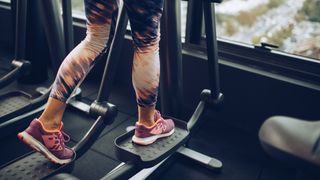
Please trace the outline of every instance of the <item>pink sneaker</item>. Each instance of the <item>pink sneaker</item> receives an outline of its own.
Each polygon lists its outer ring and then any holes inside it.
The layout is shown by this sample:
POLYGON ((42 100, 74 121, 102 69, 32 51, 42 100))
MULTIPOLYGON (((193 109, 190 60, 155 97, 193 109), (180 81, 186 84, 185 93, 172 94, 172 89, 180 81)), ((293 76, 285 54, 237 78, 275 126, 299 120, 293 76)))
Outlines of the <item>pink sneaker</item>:
POLYGON ((75 154, 75 152, 71 149, 67 147, 66 147, 64 143, 70 140, 70 137, 62 131, 61 130, 63 126, 62 123, 60 129, 58 130, 50 131, 46 131, 43 127, 42 123, 37 119, 34 119, 30 124, 28 128, 22 132, 21 131, 18 135, 19 140, 20 139, 26 144, 35 150, 39 152, 49 159, 51 161, 54 163, 59 164, 65 164, 71 162, 75 154), (64 137, 68 137, 66 141, 64 137))
POLYGON ((132 136, 132 141, 137 144, 143 145, 147 145, 151 144, 157 140, 158 138, 167 137, 173 134, 175 126, 173 120, 171 119, 163 119, 159 111, 155 111, 155 119, 156 121, 154 125, 150 127, 146 127, 146 126, 137 122, 135 128, 135 133, 133 137, 132 136))

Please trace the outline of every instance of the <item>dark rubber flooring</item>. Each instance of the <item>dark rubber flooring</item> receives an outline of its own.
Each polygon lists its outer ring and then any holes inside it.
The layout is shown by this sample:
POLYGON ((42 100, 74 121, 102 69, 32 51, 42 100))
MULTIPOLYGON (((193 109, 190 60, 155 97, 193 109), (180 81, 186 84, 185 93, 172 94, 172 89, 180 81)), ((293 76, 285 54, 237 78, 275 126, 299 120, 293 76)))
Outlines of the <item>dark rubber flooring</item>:
MULTIPOLYGON (((152 179, 161 179, 165 180, 172 179, 221 180, 287 180, 294 179, 294 170, 289 168, 285 165, 270 159, 262 150, 258 142, 257 135, 249 134, 216 117, 209 112, 206 116, 206 122, 201 126, 199 131, 191 138, 189 146, 193 149, 221 160, 224 165, 222 172, 219 173, 213 172, 187 159, 178 156, 171 164, 167 164, 166 168, 162 168, 149 178, 152 179)), ((127 126, 132 126, 136 120, 136 108, 134 95, 127 92, 128 87, 122 87, 116 86, 113 91, 110 98, 110 102, 118 106, 119 112, 117 117, 114 123, 106 128, 90 150, 76 162, 72 174, 79 178, 88 180, 101 178, 120 163, 115 156, 113 142, 114 138, 125 132, 127 126)), ((65 130, 71 137, 70 145, 80 140, 94 121, 95 120, 84 114, 70 108, 65 114, 64 118, 65 130)), ((0 140, 1 144, 0 157, 0 165, 1 165, 31 150, 20 142, 16 137, 16 132, 12 132, 12 135, 0 140)), ((92 102, 95 98, 99 89, 97 84, 85 81, 82 87, 83 93, 83 100, 87 103, 92 102)), ((34 86, 14 84, 4 90, 9 90, 15 88, 21 88, 30 91, 34 86)), ((47 85, 51 82, 47 82, 42 85, 47 85)), ((4 92, 3 88, 0 92, 4 92)))
MULTIPOLYGON (((228 124, 226 124, 208 113, 206 121, 200 128, 200 129, 190 141, 190 148, 219 159, 224 163, 224 167, 221 173, 212 172, 201 166, 182 157, 178 157, 175 161, 166 168, 154 174, 150 179, 176 179, 179 173, 179 179, 197 179, 238 180, 242 180, 293 179, 293 171, 283 165, 269 159, 263 152, 256 137, 241 131, 228 124)), ((114 138, 125 132, 127 126, 132 126, 136 120, 135 109, 135 100, 119 88, 111 96, 112 103, 119 106, 120 111, 114 123, 106 128, 103 132, 101 136, 89 151, 75 163, 75 167, 72 174, 82 179, 98 179, 102 177, 109 171, 115 167, 120 163, 115 156, 113 142, 114 138), (130 108, 130 109, 122 111, 123 109, 130 108), (124 103, 124 107, 120 106, 124 103)), ((70 108, 66 112, 64 117, 65 131, 70 135, 72 140, 71 144, 78 142, 95 120, 82 113, 70 108)), ((23 144, 19 142, 14 134, 5 139, 1 140, 1 144, 6 145, 1 147, 0 162, 2 164, 19 156, 31 150, 23 144)), ((86 84, 83 90, 88 96, 83 98, 88 102, 93 100, 92 97, 97 93, 97 89, 96 85, 90 84, 86 84)))

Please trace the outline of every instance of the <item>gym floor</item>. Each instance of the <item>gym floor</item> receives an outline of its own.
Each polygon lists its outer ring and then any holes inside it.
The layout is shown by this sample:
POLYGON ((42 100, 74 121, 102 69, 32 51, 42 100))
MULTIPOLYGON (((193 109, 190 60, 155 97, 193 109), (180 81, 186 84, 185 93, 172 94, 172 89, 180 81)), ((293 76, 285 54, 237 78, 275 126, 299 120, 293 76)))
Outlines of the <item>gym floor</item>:
MULTIPOLYGON (((179 179, 194 179, 239 180, 275 180, 294 179, 294 171, 281 163, 274 161, 264 154, 259 144, 257 136, 254 136, 237 128, 231 124, 218 119, 214 116, 214 112, 206 114, 206 121, 195 134, 191 139, 189 146, 195 150, 210 156, 215 157, 222 161, 224 165, 222 172, 218 173, 212 172, 197 164, 181 157, 177 157, 176 161, 168 165, 168 168, 159 170, 149 179, 176 179, 178 174, 179 179)), ((116 137, 125 132, 126 128, 133 125, 137 118, 135 99, 132 92, 128 92, 128 87, 115 86, 110 97, 110 102, 118 106, 119 112, 114 123, 106 128, 90 150, 83 156, 76 161, 72 174, 82 179, 98 179, 102 177, 120 163, 115 156, 113 142, 116 137)), ((65 114, 64 118, 65 130, 71 137, 69 144, 71 146, 81 139, 94 120, 85 114, 73 109, 69 108, 65 114)), ((32 151, 18 140, 15 133, 0 141, 2 145, 0 157, 0 163, 1 165, 27 152, 32 151)), ((81 87, 83 91, 82 96, 82 100, 89 104, 95 99, 98 92, 99 84, 92 81, 85 81, 81 87)), ((9 88, 0 91, 2 93, 9 89, 21 88, 28 91, 32 90, 36 86, 12 84, 9 88)), ((43 86, 49 85, 52 79, 51 77, 43 86)), ((5 56, 1 56, 10 59, 9 55, 5 56)), ((4 62, 2 58, 1 63, 4 62)))

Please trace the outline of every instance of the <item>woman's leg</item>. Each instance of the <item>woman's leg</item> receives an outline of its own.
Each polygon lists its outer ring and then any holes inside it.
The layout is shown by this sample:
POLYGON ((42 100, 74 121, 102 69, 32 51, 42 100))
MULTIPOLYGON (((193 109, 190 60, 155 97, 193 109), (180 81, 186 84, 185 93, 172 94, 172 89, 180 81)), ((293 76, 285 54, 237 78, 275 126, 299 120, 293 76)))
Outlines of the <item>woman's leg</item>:
POLYGON ((143 124, 149 126, 154 124, 154 114, 158 91, 160 70, 159 55, 159 49, 160 31, 159 26, 162 13, 163 4, 163 0, 125 0, 125 4, 130 22, 135 48, 133 61, 132 74, 133 85, 135 89, 138 107, 138 121, 143 124))
POLYGON ((158 138, 171 135, 174 131, 174 122, 170 119, 164 120, 158 111, 155 111, 155 106, 157 101, 160 73, 159 48, 160 34, 160 20, 163 10, 163 0, 124 0, 130 22, 133 40, 135 45, 132 72, 132 79, 135 90, 138 107, 138 121, 136 125, 135 134, 132 139, 136 143, 145 145, 153 143, 158 138))
POLYGON ((81 81, 94 65, 94 61, 106 46, 110 32, 112 17, 113 12, 118 8, 118 4, 117 0, 85 0, 85 10, 87 21, 87 27, 86 38, 75 48, 70 52, 61 65, 52 88, 52 90, 45 110, 42 114, 39 119, 47 129, 52 130, 60 127, 62 117, 66 106, 66 102, 75 88, 81 81))
POLYGON ((42 153, 49 159, 55 163, 63 164, 68 163, 74 158, 74 154, 73 150, 65 146, 66 141, 65 136, 66 134, 61 131, 63 127, 61 121, 66 105, 66 103, 72 92, 94 65, 94 61, 98 55, 102 52, 106 45, 109 38, 112 19, 112 15, 118 7, 117 0, 85 0, 87 23, 87 34, 85 39, 75 48, 70 52, 61 65, 52 88, 50 96, 45 110, 39 118, 32 121, 27 129, 17 135, 19 138, 31 147, 42 153))

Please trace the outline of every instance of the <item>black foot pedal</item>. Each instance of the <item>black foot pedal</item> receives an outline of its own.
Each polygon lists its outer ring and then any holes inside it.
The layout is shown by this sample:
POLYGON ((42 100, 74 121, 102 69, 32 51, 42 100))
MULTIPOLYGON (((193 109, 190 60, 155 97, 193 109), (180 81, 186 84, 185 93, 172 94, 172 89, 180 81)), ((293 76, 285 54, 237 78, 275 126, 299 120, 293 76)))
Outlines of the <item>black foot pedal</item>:
MULTIPOLYGON (((54 164, 49 161, 42 155, 41 154, 32 152, 10 162, 2 167, 1 166, 0 173, 0 179, 3 180, 13 180, 42 179, 50 176, 59 172, 65 165, 58 165, 54 164)), ((66 170, 65 168, 64 171, 66 170)))
POLYGON ((18 91, 14 91, 16 92, 10 92, 0 96, 0 119, 5 119, 9 118, 5 116, 7 116, 13 112, 18 110, 30 104, 32 100, 31 97, 32 96, 25 93, 18 91))
POLYGON ((116 139, 115 141, 117 157, 124 162, 132 162, 139 165, 141 167, 145 168, 153 166, 160 162, 171 154, 175 152, 181 146, 185 143, 188 137, 189 133, 187 129, 187 123, 183 121, 169 117, 165 118, 170 118, 174 120, 175 126, 175 132, 171 136, 159 139, 151 145, 145 146, 134 144, 132 141, 132 137, 134 134, 134 130, 129 131, 116 139))

